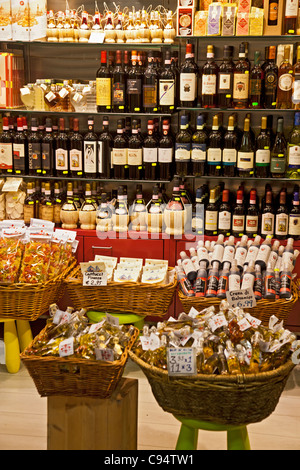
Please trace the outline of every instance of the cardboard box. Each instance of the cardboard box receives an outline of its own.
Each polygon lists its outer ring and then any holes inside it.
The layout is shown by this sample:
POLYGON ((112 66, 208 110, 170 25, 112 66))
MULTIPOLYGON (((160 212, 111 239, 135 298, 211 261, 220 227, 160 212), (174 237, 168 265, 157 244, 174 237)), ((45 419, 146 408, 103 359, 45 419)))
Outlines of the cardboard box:
POLYGON ((252 36, 261 36, 264 34, 263 33, 264 11, 265 10, 253 7, 251 9, 250 15, 250 19, 249 34, 252 36))
POLYGON ((194 22, 195 8, 191 7, 178 7, 177 12, 177 35, 180 36, 186 36, 184 37, 193 36, 194 34, 194 22))
POLYGON ((7 53, 1 53, 0 56, 0 108, 3 109, 9 107, 10 99, 10 93, 11 89, 9 79, 9 65, 8 67, 9 59, 9 54, 7 53))
POLYGON ((263 31, 264 36, 271 36, 282 35, 284 18, 285 8, 285 0, 278 0, 277 9, 277 24, 273 25, 269 25, 268 23, 270 4, 272 4, 272 0, 264 0, 264 33, 263 31))
POLYGON ((233 36, 235 35, 235 31, 236 15, 237 9, 235 4, 226 4, 228 5, 223 5, 222 20, 222 36, 233 36))
POLYGON ((206 36, 207 32, 207 25, 208 11, 198 11, 195 13, 194 30, 194 36, 206 36))
POLYGON ((207 35, 210 36, 216 36, 221 34, 221 21, 222 9, 222 5, 223 4, 214 2, 215 3, 210 4, 209 7, 208 19, 207 28, 207 35))
POLYGON ((249 15, 251 8, 251 0, 238 0, 238 7, 237 12, 240 13, 248 13, 249 15))
POLYGON ((237 13, 236 30, 236 36, 245 36, 249 35, 249 13, 237 13))
POLYGON ((12 30, 11 9, 11 1, 9 0, 1 0, 0 21, 0 40, 11 40, 12 38, 12 30))
POLYGON ((30 34, 29 25, 30 21, 29 8, 29 0, 11 0, 12 22, 12 33, 14 41, 30 41, 30 34))
POLYGON ((29 0, 29 27, 30 41, 46 38, 47 24, 47 0, 29 0))
POLYGON ((178 7, 191 7, 197 9, 198 7, 198 0, 178 0, 178 7))
POLYGON ((20 96, 20 89, 24 84, 24 61, 23 56, 15 54, 9 53, 1 53, 0 56, 0 109, 13 108, 18 108, 23 106, 20 96))

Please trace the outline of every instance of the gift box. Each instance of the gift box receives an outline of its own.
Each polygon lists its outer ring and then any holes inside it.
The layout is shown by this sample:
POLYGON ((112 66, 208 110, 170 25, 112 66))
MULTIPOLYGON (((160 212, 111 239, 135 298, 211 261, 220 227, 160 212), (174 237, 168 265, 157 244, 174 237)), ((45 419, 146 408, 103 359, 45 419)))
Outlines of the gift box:
POLYGON ((12 38, 12 31, 11 10, 11 1, 9 0, 1 0, 0 24, 0 40, 11 40, 12 38))
POLYGON ((284 0, 278 0, 278 3, 275 3, 271 0, 264 0, 264 27, 263 34, 268 36, 274 35, 274 36, 282 34, 284 17, 284 0), (270 25, 269 23, 269 19, 276 21, 276 24, 270 25))
POLYGON ((251 8, 250 19, 250 24, 249 29, 250 33, 248 33, 252 36, 262 36, 263 34, 264 11, 265 10, 253 7, 251 8))
POLYGON ((235 32, 236 15, 237 9, 237 8, 235 4, 232 4, 228 5, 223 5, 222 22, 222 36, 234 36, 235 32))
POLYGON ((237 13, 236 32, 236 36, 247 36, 249 33, 249 13, 237 13))
POLYGON ((178 7, 177 12, 177 35, 180 36, 193 36, 194 34, 194 22, 195 8, 193 7, 178 7))
POLYGON ((220 3, 213 3, 209 5, 208 21, 207 26, 207 35, 212 35, 216 36, 221 34, 221 24, 222 4, 220 3))
POLYGON ((198 11, 195 13, 194 30, 194 35, 197 36, 206 36, 207 32, 207 27, 208 11, 198 11))

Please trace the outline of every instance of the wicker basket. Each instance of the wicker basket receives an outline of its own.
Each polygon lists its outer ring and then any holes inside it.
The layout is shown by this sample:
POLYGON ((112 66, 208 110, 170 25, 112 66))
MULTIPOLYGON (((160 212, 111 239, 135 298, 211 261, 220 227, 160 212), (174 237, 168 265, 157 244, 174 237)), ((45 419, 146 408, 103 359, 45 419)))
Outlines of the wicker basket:
MULTIPOLYGON (((292 283, 292 292, 293 294, 291 299, 279 299, 275 301, 262 299, 257 302, 255 307, 251 308, 250 313, 255 317, 262 321, 262 325, 268 326, 270 316, 275 315, 281 321, 283 319, 284 325, 294 305, 299 299, 299 281, 292 283)), ((188 314, 192 306, 199 311, 211 306, 219 306, 221 299, 215 298, 217 297, 211 298, 187 297, 178 288, 178 295, 184 312, 188 314)))
MULTIPOLYGON (((157 316, 162 317, 167 313, 177 287, 176 275, 171 283, 164 285, 154 285, 139 283, 134 283, 126 282, 122 283, 114 282, 109 282, 107 286, 96 287, 86 286, 82 286, 82 274, 79 266, 65 280, 67 287, 67 291, 72 301, 75 308, 88 308, 91 310, 96 310, 114 312, 122 312, 131 313, 143 316, 157 316)), ((168 268, 170 272, 174 268, 168 268)))
POLYGON ((72 260, 67 268, 59 275, 53 279, 44 283, 36 284, 21 284, 23 283, 12 284, 8 286, 0 286, 0 318, 19 320, 26 320, 33 321, 39 318, 40 316, 48 311, 49 307, 52 303, 57 303, 59 299, 64 295, 65 287, 63 280, 73 270, 77 263, 77 260, 72 260))
POLYGON ((245 425, 261 421, 269 416, 276 407, 289 375, 295 365, 290 361, 275 370, 258 374, 229 376, 207 375, 199 374, 195 377, 170 377, 167 372, 152 366, 141 360, 131 351, 130 356, 133 361, 140 366, 147 378, 155 398, 164 411, 171 413, 175 416, 203 420, 217 424, 236 425, 245 425))
MULTIPOLYGON (((21 355, 21 359, 33 380, 41 397, 58 395, 67 396, 79 396, 103 398, 109 398, 117 386, 122 376, 128 357, 128 352, 138 337, 139 331, 136 327, 128 345, 119 360, 112 362, 108 362, 67 357, 41 357, 27 354, 27 350, 31 349, 31 343, 28 347, 21 355)), ((43 331, 48 327, 46 326, 43 331)))

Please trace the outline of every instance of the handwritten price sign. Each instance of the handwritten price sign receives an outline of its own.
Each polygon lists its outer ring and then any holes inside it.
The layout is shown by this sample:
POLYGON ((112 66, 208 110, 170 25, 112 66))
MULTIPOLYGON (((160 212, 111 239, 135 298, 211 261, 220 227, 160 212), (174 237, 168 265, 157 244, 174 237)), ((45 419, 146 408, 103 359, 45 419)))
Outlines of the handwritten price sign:
POLYGON ((197 375, 196 358, 196 348, 167 348, 167 358, 168 374, 171 376, 197 375))
POLYGON ((256 306, 256 300, 252 289, 242 289, 244 290, 228 291, 226 293, 227 301, 232 308, 252 308, 256 306))
POLYGON ((102 271, 98 272, 85 272, 83 276, 83 285, 86 286, 106 286, 107 284, 107 273, 102 271))

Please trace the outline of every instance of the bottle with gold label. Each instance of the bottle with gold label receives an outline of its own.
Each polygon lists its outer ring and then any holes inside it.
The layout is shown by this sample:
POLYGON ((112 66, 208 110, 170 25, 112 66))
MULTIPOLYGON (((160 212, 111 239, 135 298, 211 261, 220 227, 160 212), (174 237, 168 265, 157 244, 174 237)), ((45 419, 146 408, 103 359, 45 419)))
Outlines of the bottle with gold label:
POLYGON ((41 201, 41 212, 40 210, 41 215, 41 219, 53 222, 54 220, 54 199, 52 198, 51 191, 51 187, 50 183, 45 183, 45 187, 44 196, 42 200, 41 201))
POLYGON ((277 101, 276 107, 279 109, 292 109, 292 95, 293 91, 292 87, 293 83, 293 74, 294 72, 293 67, 290 62, 290 46, 284 46, 284 59, 280 66, 279 65, 278 74, 277 101))
POLYGON ((96 206, 92 199, 91 188, 91 186, 88 182, 86 185, 85 196, 85 200, 79 212, 79 218, 80 228, 82 229, 86 229, 88 230, 97 228, 96 227, 96 206))
POLYGON ((76 204, 75 204, 73 196, 73 185, 71 182, 67 184, 67 197, 65 201, 61 207, 60 214, 60 220, 62 224, 62 229, 76 229, 78 225, 79 215, 76 204))
POLYGON ((112 79, 110 71, 107 65, 107 51, 104 49, 101 53, 101 63, 100 67, 97 72, 96 79, 96 92, 97 112, 106 112, 111 110, 111 87, 112 79))
POLYGON ((24 203, 24 220, 25 224, 29 225, 30 223, 31 218, 35 218, 35 201, 33 183, 29 182, 28 184, 27 182, 27 194, 24 203))

